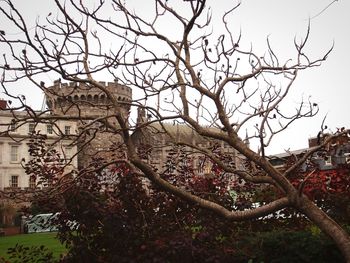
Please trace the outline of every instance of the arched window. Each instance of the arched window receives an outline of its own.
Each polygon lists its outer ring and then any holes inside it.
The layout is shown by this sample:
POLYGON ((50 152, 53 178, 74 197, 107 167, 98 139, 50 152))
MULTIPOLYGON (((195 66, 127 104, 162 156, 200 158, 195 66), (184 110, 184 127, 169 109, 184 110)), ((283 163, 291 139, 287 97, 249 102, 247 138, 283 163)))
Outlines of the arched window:
POLYGON ((100 96, 100 102, 101 104, 105 104, 105 102, 106 98, 104 94, 100 96))
POLYGON ((62 99, 61 98, 57 98, 57 102, 58 106, 61 106, 62 104, 62 99))
POLYGON ((46 103, 48 108, 51 109, 53 105, 52 106, 52 101, 50 100, 49 99, 46 103))
POLYGON ((94 95, 94 99, 93 100, 95 104, 98 104, 99 98, 98 100, 98 95, 94 95))

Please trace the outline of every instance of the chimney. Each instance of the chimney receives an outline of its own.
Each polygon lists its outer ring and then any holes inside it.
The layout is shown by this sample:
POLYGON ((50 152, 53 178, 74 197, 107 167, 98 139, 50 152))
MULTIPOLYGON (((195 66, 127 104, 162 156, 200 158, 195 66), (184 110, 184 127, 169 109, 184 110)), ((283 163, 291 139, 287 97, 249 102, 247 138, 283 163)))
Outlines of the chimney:
POLYGON ((7 107, 7 101, 3 99, 0 99, 0 110, 5 110, 7 107))
POLYGON ((139 106, 137 110, 138 114, 137 119, 137 124, 138 126, 141 125, 147 121, 146 117, 146 113, 145 108, 144 108, 140 106, 139 106))
POLYGON ((57 79, 59 80, 54 80, 53 85, 55 87, 60 87, 61 81, 61 79, 57 79))

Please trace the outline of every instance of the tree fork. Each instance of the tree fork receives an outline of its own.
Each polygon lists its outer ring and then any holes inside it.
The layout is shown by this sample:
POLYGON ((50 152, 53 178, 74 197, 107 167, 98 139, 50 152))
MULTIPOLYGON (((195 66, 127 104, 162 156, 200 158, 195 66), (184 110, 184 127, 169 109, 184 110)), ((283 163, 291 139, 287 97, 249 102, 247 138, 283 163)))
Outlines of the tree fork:
POLYGON ((297 199, 297 203, 295 206, 298 210, 308 217, 310 221, 311 221, 322 230, 322 232, 329 236, 335 243, 342 254, 346 262, 350 263, 350 238, 348 233, 336 222, 332 219, 324 212, 305 196, 303 195, 297 199))

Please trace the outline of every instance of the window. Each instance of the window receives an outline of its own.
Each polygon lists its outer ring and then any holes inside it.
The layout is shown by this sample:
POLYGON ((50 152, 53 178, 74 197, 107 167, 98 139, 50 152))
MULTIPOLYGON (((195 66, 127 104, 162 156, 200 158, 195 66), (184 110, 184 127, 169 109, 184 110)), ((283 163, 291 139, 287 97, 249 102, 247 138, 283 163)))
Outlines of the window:
POLYGON ((31 133, 29 134, 34 133, 35 129, 35 124, 34 123, 29 123, 28 130, 28 132, 31 133))
POLYGON ((326 156, 325 161, 325 165, 332 165, 332 157, 330 156, 326 156))
POLYGON ((19 158, 18 155, 18 146, 14 145, 11 146, 10 158, 11 162, 17 162, 19 158))
POLYGON ((203 174, 204 172, 206 160, 206 158, 200 157, 199 157, 198 161, 197 170, 199 174, 203 174))
POLYGON ((212 163, 208 161, 204 164, 204 173, 207 175, 211 174, 212 170, 212 163))
POLYGON ((29 188, 36 188, 36 177, 34 176, 30 176, 29 181, 29 188))
POLYGON ((71 131, 71 126, 65 126, 65 127, 64 131, 66 135, 70 135, 71 131))
POLYGON ((53 128, 52 124, 48 124, 46 127, 47 131, 47 134, 53 134, 53 128))
POLYGON ((73 156, 72 151, 72 147, 65 147, 65 152, 64 153, 65 157, 67 160, 72 158, 72 154, 73 156))
POLYGON ((17 188, 18 186, 18 175, 12 175, 10 179, 10 187, 17 188))
POLYGON ((17 127, 16 123, 12 121, 9 127, 9 131, 14 132, 16 132, 14 131, 18 128, 17 127))
POLYGON ((199 174, 202 174, 204 171, 204 163, 203 162, 199 162, 197 169, 199 174))

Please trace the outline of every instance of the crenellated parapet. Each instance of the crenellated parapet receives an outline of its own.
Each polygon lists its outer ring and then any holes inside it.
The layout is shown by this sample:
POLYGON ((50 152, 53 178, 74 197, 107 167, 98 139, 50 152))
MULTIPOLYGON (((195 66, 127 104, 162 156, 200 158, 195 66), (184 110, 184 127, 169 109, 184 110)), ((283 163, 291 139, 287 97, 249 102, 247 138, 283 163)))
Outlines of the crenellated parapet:
MULTIPOLYGON (((108 160, 115 157, 115 152, 110 150, 123 140, 121 136, 113 131, 109 132, 105 125, 106 122, 118 129, 119 124, 116 118, 116 113, 121 113, 127 122, 130 109, 130 103, 132 99, 132 92, 131 88, 116 82, 99 82, 103 88, 99 88, 90 84, 73 82, 67 83, 63 83, 59 80, 55 80, 53 85, 45 89, 46 101, 47 106, 53 115, 70 117, 77 122, 77 130, 81 133, 78 142, 79 153, 78 156, 78 166, 83 167, 94 158, 99 157, 108 160), (97 121, 91 126, 85 126, 91 121, 97 121), (94 132, 86 132, 91 128, 94 132)), ((115 150, 119 153, 120 149, 115 150)))
MULTIPOLYGON (((75 82, 63 83, 59 80, 55 80, 52 86, 51 86, 46 89, 46 103, 49 109, 55 114, 64 114, 73 115, 80 114, 86 116, 90 115, 97 116, 103 116, 106 114, 106 110, 110 111, 113 106, 110 99, 105 92, 98 88, 89 84, 75 82)), ((128 103, 132 100, 132 92, 131 88, 121 84, 116 81, 114 82, 99 82, 114 98, 118 102, 120 103, 120 110, 124 111, 128 111, 130 107, 128 103)))

